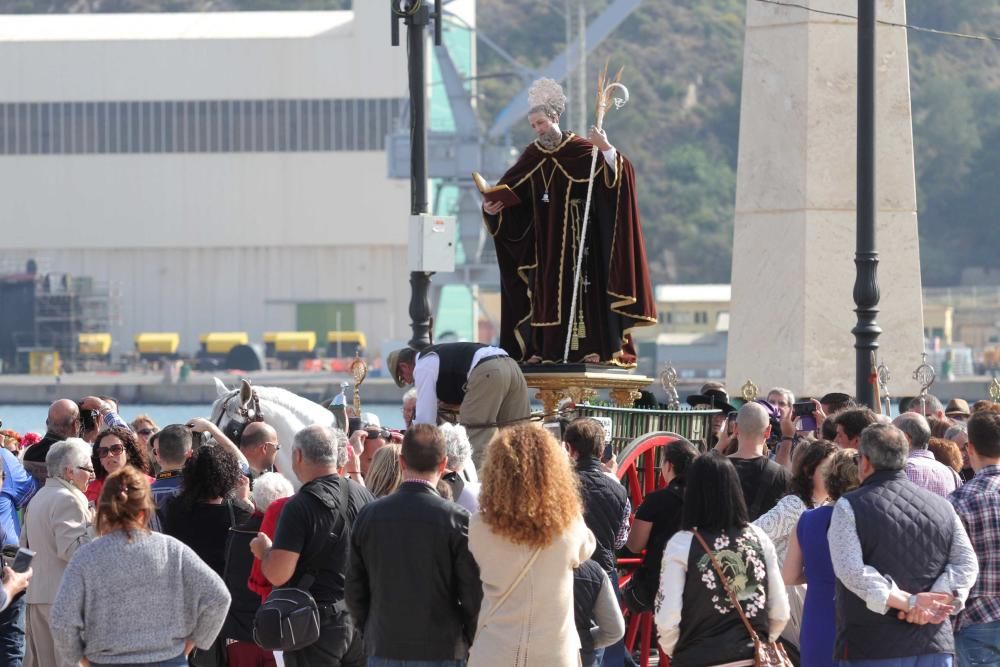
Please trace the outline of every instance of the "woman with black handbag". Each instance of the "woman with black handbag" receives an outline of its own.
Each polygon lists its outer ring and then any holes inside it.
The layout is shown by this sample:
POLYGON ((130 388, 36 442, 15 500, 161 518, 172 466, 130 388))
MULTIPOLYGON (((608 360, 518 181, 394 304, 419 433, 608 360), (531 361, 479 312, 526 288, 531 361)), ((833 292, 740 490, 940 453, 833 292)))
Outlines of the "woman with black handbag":
POLYGON ((791 665, 780 646, 773 643, 789 619, 788 602, 773 543, 762 530, 750 524, 737 473, 731 462, 721 455, 712 453, 696 458, 688 471, 681 528, 670 540, 665 549, 655 616, 662 647, 670 655, 672 667, 738 667, 760 665, 791 665))
MULTIPOLYGON (((246 501, 249 495, 249 481, 242 473, 238 461, 231 453, 219 446, 201 446, 185 463, 180 494, 167 502, 163 522, 163 531, 191 547, 220 577, 225 575, 226 551, 230 531, 251 518, 251 507, 246 501)), ((195 667, 223 667, 228 664, 226 644, 227 637, 222 633, 209 650, 192 652, 189 663, 195 667)))

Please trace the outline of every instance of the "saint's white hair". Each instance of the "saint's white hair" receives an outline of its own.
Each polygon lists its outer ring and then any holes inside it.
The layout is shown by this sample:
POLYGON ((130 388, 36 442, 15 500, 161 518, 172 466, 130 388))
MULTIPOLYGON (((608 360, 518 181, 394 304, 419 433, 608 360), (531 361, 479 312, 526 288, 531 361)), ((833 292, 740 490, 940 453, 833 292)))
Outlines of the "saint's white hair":
POLYGON ((566 108, 567 98, 561 85, 552 78, 542 78, 535 81, 528 90, 529 113, 540 111, 551 117, 554 115, 557 120, 561 117, 566 108))

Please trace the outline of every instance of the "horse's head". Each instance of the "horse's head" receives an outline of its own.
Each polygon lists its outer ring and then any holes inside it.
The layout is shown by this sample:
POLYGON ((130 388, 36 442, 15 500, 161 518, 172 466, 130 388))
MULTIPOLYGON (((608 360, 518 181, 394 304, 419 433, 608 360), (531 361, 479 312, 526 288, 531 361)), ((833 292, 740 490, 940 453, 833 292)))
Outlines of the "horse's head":
POLYGON ((219 378, 215 378, 218 397, 212 408, 211 419, 228 438, 238 445, 243 431, 248 424, 255 421, 264 421, 260 408, 260 402, 255 391, 247 380, 241 380, 239 388, 229 389, 219 378))

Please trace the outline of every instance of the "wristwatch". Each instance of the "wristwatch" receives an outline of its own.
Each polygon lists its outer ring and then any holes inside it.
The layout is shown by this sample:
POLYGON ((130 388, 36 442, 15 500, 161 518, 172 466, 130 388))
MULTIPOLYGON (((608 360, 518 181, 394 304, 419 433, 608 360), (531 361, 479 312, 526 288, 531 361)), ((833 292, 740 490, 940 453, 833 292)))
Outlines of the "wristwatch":
POLYGON ((907 610, 910 611, 917 607, 918 598, 918 594, 911 594, 908 600, 908 605, 907 610))

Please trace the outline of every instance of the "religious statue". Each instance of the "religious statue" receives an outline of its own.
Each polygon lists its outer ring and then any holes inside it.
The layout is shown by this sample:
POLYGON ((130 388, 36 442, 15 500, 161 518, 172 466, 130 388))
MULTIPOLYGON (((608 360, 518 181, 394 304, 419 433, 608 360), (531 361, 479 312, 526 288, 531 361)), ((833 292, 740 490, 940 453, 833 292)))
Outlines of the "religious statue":
POLYGON ((501 346, 515 359, 528 363, 571 361, 634 367, 637 356, 630 332, 633 327, 656 324, 656 310, 649 278, 635 189, 635 175, 631 163, 610 144, 602 128, 601 95, 606 94, 602 76, 597 124, 590 130, 588 140, 560 129, 558 123, 567 102, 561 86, 553 79, 540 79, 530 87, 528 121, 537 136, 497 184, 512 189, 514 205, 497 200, 483 202, 484 222, 495 243, 501 277, 501 346))

